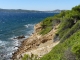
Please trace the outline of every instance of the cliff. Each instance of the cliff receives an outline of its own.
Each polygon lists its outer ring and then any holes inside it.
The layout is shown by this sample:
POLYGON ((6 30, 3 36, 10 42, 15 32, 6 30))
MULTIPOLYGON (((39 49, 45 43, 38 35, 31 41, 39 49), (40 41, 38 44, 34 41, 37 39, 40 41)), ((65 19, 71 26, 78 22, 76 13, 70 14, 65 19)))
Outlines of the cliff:
POLYGON ((59 14, 53 17, 52 19, 53 21, 56 17, 56 20, 60 20, 60 25, 54 39, 56 42, 56 39, 59 39, 60 43, 53 48, 49 53, 44 55, 44 56, 39 59, 42 60, 80 60, 80 5, 73 7, 72 9, 67 11, 63 11, 59 14))
POLYGON ((25 54, 32 55, 30 54, 38 55, 38 57, 41 57, 45 54, 51 51, 52 47, 53 47, 59 43, 59 41, 55 42, 53 42, 53 38, 57 30, 58 26, 59 25, 54 26, 56 27, 54 28, 48 33, 44 35, 40 35, 39 32, 41 31, 42 27, 41 28, 41 23, 39 23, 35 25, 34 28, 35 31, 28 39, 24 40, 19 48, 13 55, 12 59, 16 60, 14 59, 16 59, 20 60, 25 54), (55 28, 56 28, 56 29, 55 30, 55 28))
MULTIPOLYGON (((80 60, 80 5, 73 7, 72 10, 64 11, 63 11, 59 14, 52 17, 49 17, 45 19, 40 23, 36 25, 35 24, 34 30, 35 28, 35 32, 27 39, 23 41, 21 45, 17 51, 17 52, 14 53, 12 58, 15 60, 16 59, 21 60, 23 59, 21 58, 26 58, 22 60, 26 60, 27 57, 28 59, 27 55, 26 57, 23 55, 27 54, 30 55, 35 54, 33 55, 38 55, 38 58, 41 58, 37 60, 80 60)), ((33 60, 35 60, 34 58, 33 60)))

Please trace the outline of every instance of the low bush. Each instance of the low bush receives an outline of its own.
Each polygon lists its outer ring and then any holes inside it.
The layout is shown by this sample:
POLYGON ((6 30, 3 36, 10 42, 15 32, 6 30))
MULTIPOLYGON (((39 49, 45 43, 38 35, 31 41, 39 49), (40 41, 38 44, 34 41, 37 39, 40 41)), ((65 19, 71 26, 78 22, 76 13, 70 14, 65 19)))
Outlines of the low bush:
POLYGON ((51 31, 52 29, 52 27, 53 29, 55 25, 60 23, 60 19, 59 19, 55 17, 56 18, 50 17, 48 18, 46 18, 46 19, 42 21, 41 25, 42 27, 42 31, 41 29, 40 34, 44 35, 51 31))
POLYGON ((52 29, 52 27, 48 27, 44 29, 39 33, 43 35, 44 35, 51 31, 52 29))
POLYGON ((60 43, 53 48, 49 53, 43 56, 40 60, 80 60, 80 5, 77 6, 72 8, 72 10, 65 11, 60 13, 60 14, 54 16, 53 19, 55 22, 55 19, 59 19, 60 23, 60 25, 56 34, 55 41, 57 37, 58 38, 59 38, 61 43, 60 43))
POLYGON ((33 54, 30 55, 32 56, 30 56, 26 54, 25 54, 23 58, 21 59, 24 60, 39 60, 38 56, 33 54))
POLYGON ((77 43, 73 45, 72 48, 72 52, 74 53, 77 58, 75 59, 80 60, 80 43, 77 43))
MULTIPOLYGON (((65 56, 64 58, 65 55, 66 50, 67 52, 71 52, 68 54, 72 54, 69 56, 72 56, 73 58, 74 54, 71 50, 73 45, 77 43, 79 43, 80 45, 80 31, 78 31, 75 33, 69 38, 62 43, 60 43, 54 47, 51 51, 52 52, 50 52, 42 57, 40 60, 45 60, 43 59, 48 60, 64 60, 65 56), (68 51, 67 50, 70 48, 70 50, 68 51)), ((71 57, 66 56, 66 60, 67 59, 71 57)), ((74 59, 78 57, 76 55, 74 59)), ((73 49, 74 51, 76 50, 74 49, 73 49)), ((80 56, 80 54, 77 55, 80 56)), ((67 53, 66 55, 68 55, 67 53)), ((77 60, 78 60, 78 59, 77 58, 77 60)))
POLYGON ((26 53, 22 59, 23 60, 28 60, 29 56, 30 55, 26 55, 26 53))
POLYGON ((61 42, 65 42, 63 41, 65 40, 75 33, 76 31, 80 30, 80 21, 76 21, 78 22, 66 33, 61 39, 61 42))

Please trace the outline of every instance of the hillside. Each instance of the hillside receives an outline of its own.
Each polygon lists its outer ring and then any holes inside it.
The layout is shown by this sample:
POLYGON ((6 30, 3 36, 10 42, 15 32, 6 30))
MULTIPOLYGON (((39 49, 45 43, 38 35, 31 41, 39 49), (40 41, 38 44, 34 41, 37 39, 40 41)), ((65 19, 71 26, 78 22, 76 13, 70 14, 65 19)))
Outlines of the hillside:
MULTIPOLYGON (((54 46, 53 45, 53 49, 43 56, 42 55, 40 59, 37 58, 37 57, 34 59, 34 57, 33 57, 34 55, 31 55, 31 57, 27 55, 24 54, 22 57, 19 57, 23 59, 22 60, 76 60, 80 60, 80 5, 73 7, 72 10, 63 11, 59 14, 56 15, 52 17, 49 17, 45 19, 38 25, 37 24, 37 28, 35 28, 35 30, 39 39, 36 39, 36 35, 34 34, 32 35, 34 38, 33 37, 31 41, 33 41, 28 43, 25 42, 28 42, 26 41, 23 43, 24 47, 28 45, 25 45, 24 45, 25 43, 27 44, 32 46, 29 48, 33 48, 34 45, 36 50, 37 49, 35 45, 37 45, 37 43, 39 43, 38 45, 39 47, 41 43, 46 43, 50 40, 52 40, 53 43, 49 43, 52 44, 58 42, 60 42, 54 46), (56 30, 55 32, 51 32, 52 30, 56 30), (32 42, 35 43, 33 44, 32 43, 32 42), (55 27, 58 26, 57 28, 55 27), (34 41, 35 39, 35 42, 34 41)), ((17 51, 23 50, 23 45, 22 47, 20 50, 17 51)), ((22 54, 26 52, 24 52, 24 51, 20 53, 22 54)), ((14 56, 18 56, 14 54, 13 56, 16 57, 14 56)), ((27 40, 30 41, 30 39, 27 40)), ((27 51, 26 48, 25 51, 27 51)), ((48 50, 50 49, 49 47, 48 50)))
POLYGON ((0 12, 10 13, 14 12, 19 13, 17 12, 26 13, 59 13, 63 10, 59 10, 47 11, 43 11, 33 10, 29 10, 17 9, 0 9, 0 12))
MULTIPOLYGON (((80 5, 73 7, 72 10, 66 11, 64 11, 57 15, 52 18, 53 20, 55 19, 53 18, 57 18, 57 19, 54 20, 56 20, 56 22, 58 18, 59 22, 60 20, 60 25, 58 29, 59 29, 56 34, 55 36, 55 40, 54 38, 55 42, 57 38, 59 39, 60 43, 54 47, 51 51, 52 52, 50 52, 42 57, 40 60, 80 60, 80 5)), ((44 25, 45 22, 42 24, 43 26, 46 25, 45 23, 44 25)), ((48 24, 48 26, 44 27, 47 28, 49 26, 48 24)), ((50 23, 51 23, 50 21, 49 25, 50 23)))

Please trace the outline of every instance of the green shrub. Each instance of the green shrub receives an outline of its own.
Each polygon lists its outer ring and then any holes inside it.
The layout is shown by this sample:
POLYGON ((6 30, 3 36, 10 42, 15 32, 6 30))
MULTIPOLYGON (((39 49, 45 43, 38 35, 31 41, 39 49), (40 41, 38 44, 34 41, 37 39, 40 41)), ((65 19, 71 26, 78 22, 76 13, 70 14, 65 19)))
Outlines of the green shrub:
POLYGON ((33 54, 30 55, 32 56, 30 56, 26 54, 25 54, 23 58, 21 59, 24 60, 39 60, 38 56, 33 54))
POLYGON ((45 19, 41 22, 42 30, 41 29, 40 34, 42 34, 42 35, 46 34, 52 30, 52 17, 49 17, 45 19))
MULTIPOLYGON (((62 43, 60 43, 54 47, 51 51, 52 52, 50 52, 42 57, 40 60, 45 60, 43 59, 48 60, 48 59, 51 60, 64 60, 63 57, 64 59, 64 55, 67 49, 68 50, 70 48, 71 48, 70 51, 71 51, 73 45, 77 43, 77 41, 80 45, 80 31, 78 31, 75 33, 69 38, 62 43)), ((69 52, 72 54, 74 53, 69 52)), ((68 56, 65 57, 68 58, 68 56)), ((80 54, 79 53, 79 55, 80 55, 80 54)))
POLYGON ((29 56, 30 55, 26 55, 26 53, 22 59, 23 60, 28 60, 29 56))
POLYGON ((64 55, 62 59, 63 60, 76 60, 75 53, 74 55, 71 51, 71 48, 67 48, 69 49, 66 49, 63 55, 64 55))
POLYGON ((80 43, 77 43, 72 46, 72 52, 78 57, 76 58, 80 60, 80 43))
MULTIPOLYGON (((72 10, 65 11, 65 13, 61 13, 59 15, 62 14, 63 15, 63 17, 61 17, 62 20, 61 20, 60 26, 57 33, 59 36, 60 39, 65 35, 65 31, 66 31, 66 34, 69 30, 68 29, 71 29, 73 26, 77 21, 80 20, 80 13, 79 10, 80 10, 80 5, 77 6, 72 8, 72 10)), ((60 17, 59 17, 60 18, 60 17)))
POLYGON ((62 37, 61 42, 65 42, 63 41, 66 40, 68 38, 77 31, 80 30, 80 21, 77 21, 77 22, 66 34, 62 37))
POLYGON ((49 18, 44 19, 41 24, 42 28, 44 29, 49 26, 52 26, 52 17, 47 17, 49 18))
POLYGON ((44 29, 39 33, 43 35, 44 35, 51 31, 52 29, 52 27, 48 27, 44 29))
POLYGON ((51 31, 52 29, 55 25, 60 23, 60 19, 55 17, 56 18, 50 17, 47 18, 41 22, 42 30, 41 29, 40 34, 44 35, 51 31))
POLYGON ((71 9, 74 11, 79 11, 80 13, 80 5, 76 6, 71 9))
POLYGON ((45 34, 49 32, 51 29, 50 30, 46 30, 49 28, 47 27, 51 27, 55 24, 57 24, 55 22, 59 20, 60 22, 60 26, 59 27, 56 35, 59 35, 55 38, 59 37, 61 43, 60 43, 53 48, 49 53, 43 56, 40 60, 80 60, 80 4, 79 6, 73 7, 72 10, 65 11, 60 13, 61 14, 55 15, 52 19, 51 17, 49 21, 49 19, 44 21, 44 23, 42 23, 42 26, 45 27, 41 30, 44 31, 40 33, 43 34, 45 34), (71 57, 70 56, 75 58, 73 59, 74 58, 69 58, 71 57), (48 31, 45 33, 43 32, 48 31), (54 24, 52 22, 53 20, 54 24), (51 19, 51 23, 50 21, 51 19))

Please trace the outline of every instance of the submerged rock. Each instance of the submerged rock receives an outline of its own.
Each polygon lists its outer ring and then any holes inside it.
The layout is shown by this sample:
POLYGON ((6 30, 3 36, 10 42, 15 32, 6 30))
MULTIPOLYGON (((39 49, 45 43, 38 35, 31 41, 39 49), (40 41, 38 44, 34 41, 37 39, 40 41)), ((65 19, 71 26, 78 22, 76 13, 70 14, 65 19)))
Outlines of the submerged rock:
POLYGON ((21 36, 16 37, 13 39, 22 39, 26 37, 23 35, 21 36))

